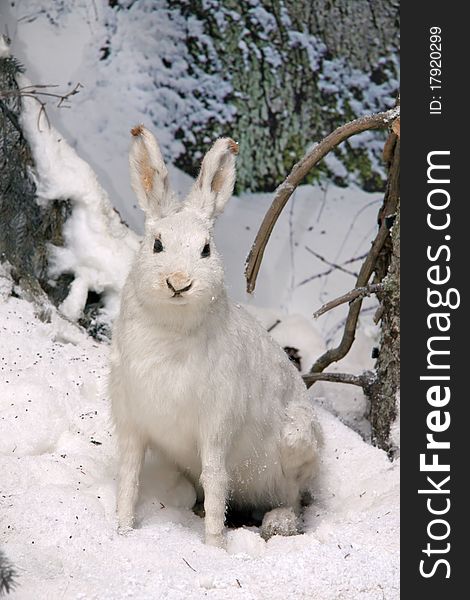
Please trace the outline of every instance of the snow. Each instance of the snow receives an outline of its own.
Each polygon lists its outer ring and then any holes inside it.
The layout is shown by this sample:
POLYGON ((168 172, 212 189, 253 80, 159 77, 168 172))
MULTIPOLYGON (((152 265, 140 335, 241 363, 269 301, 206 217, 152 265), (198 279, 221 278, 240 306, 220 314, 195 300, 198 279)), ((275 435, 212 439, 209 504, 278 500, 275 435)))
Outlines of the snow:
MULTIPOLYGON (((305 513, 305 534, 264 541, 255 527, 228 531, 226 551, 203 545, 203 521, 188 508, 195 499, 185 481, 172 475, 165 465, 156 466, 150 456, 144 471, 138 513, 139 527, 126 537, 117 535, 114 511, 115 499, 116 451, 105 386, 109 346, 97 343, 77 330, 68 338, 59 322, 45 323, 36 319, 31 303, 10 296, 0 302, 0 470, 2 474, 0 505, 2 545, 19 572, 19 587, 13 597, 21 600, 53 598, 112 599, 146 599, 150 597, 174 599, 303 598, 377 600, 398 598, 398 493, 399 461, 390 463, 385 453, 369 445, 328 411, 318 408, 325 440, 321 474, 315 486, 315 502, 305 513)), ((1 280, 9 279, 4 269, 1 280)))
MULTIPOLYGON (((226 552, 203 545, 203 521, 190 510, 195 495, 186 481, 148 455, 144 471, 138 510, 139 528, 125 537, 117 536, 114 512, 117 459, 106 388, 109 345, 96 342, 53 310, 50 322, 41 321, 28 301, 9 296, 14 287, 5 264, 0 269, 0 527, 2 548, 19 571, 20 588, 12 597, 21 599, 220 598, 300 598, 377 600, 398 598, 398 459, 391 464, 384 453, 365 442, 370 436, 366 401, 359 387, 322 383, 312 387, 326 438, 321 475, 315 486, 315 503, 305 511, 305 534, 264 541, 254 527, 228 531, 226 552)), ((199 36, 198 21, 186 23, 171 18, 165 0, 160 1, 160 34, 150 39, 145 24, 137 37, 128 11, 126 20, 100 2, 52 2, 45 18, 42 1, 28 0, 17 4, 2 3, 0 13, 13 41, 13 53, 26 62, 28 78, 36 83, 83 83, 85 87, 72 100, 72 109, 47 108, 52 127, 38 117, 39 105, 26 99, 23 126, 34 155, 39 203, 59 198, 71 201, 72 213, 65 230, 66 247, 53 249, 52 276, 71 271, 76 277, 71 293, 61 308, 66 317, 77 319, 91 289, 105 296, 104 322, 111 322, 118 308, 118 297, 142 231, 143 218, 130 187, 127 163, 130 126, 159 122, 155 129, 167 159, 177 156, 182 142, 174 137, 179 120, 192 125, 186 109, 199 118, 205 106, 179 104, 175 89, 190 96, 195 89, 180 44, 186 27, 199 36), (90 48, 98 39, 105 48, 112 31, 113 59, 98 61, 90 48), (162 61, 170 56, 184 57, 176 66, 180 77, 173 83, 162 61), (145 75, 153 67, 162 92, 155 104, 153 85, 145 75)), ((322 352, 338 340, 347 306, 340 307, 313 322, 312 315, 322 304, 352 288, 360 262, 345 263, 369 250, 382 196, 326 183, 298 187, 275 227, 265 255, 254 296, 245 294, 244 262, 260 222, 272 200, 272 194, 245 194, 232 199, 216 227, 216 242, 224 258, 229 294, 258 318, 281 345, 298 347, 304 373, 322 352), (340 264, 352 274, 333 269, 311 251, 333 264, 340 264)), ((375 301, 367 298, 354 346, 346 359, 330 369, 356 374, 372 367, 371 350, 377 343, 377 329, 371 322, 375 301)), ((202 83, 221 119, 229 118, 222 100, 228 91, 227 82, 206 77, 202 83)), ((194 180, 169 164, 170 177, 177 192, 184 196, 194 180)), ((332 63, 321 84, 337 94, 337 65, 332 63)), ((321 51, 316 41, 297 36, 294 42, 321 51)), ((340 176, 341 163, 332 156, 330 166, 340 176)), ((398 445, 399 421, 393 426, 392 441, 398 445)), ((372 108, 378 91, 373 88, 368 97, 372 108)), ((267 16, 258 8, 256 17, 265 22, 267 16)), ((207 55, 211 57, 210 40, 205 40, 207 55)), ((134 7, 145 12, 148 1, 134 7)))
POLYGON ((4 58, 8 57, 10 53, 8 45, 3 34, 1 35, 0 36, 0 58, 4 58))

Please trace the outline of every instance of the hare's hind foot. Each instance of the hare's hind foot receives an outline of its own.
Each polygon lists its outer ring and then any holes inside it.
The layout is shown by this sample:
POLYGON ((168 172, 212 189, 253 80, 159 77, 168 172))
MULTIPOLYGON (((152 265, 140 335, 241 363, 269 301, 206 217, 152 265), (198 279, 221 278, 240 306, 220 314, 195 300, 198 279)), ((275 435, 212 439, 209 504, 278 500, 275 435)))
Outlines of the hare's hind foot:
POLYGON ((280 507, 267 512, 264 516, 261 526, 261 535, 266 541, 274 535, 289 536, 300 534, 299 524, 299 520, 292 507, 280 507))

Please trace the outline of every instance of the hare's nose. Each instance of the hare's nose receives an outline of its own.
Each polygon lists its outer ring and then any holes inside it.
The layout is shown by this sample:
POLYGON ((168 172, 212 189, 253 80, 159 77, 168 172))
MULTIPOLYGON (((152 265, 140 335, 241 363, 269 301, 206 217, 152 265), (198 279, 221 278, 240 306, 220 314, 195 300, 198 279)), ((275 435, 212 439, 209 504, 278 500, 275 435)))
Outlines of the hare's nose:
POLYGON ((171 281, 170 278, 167 278, 166 281, 168 288, 175 294, 180 294, 189 290, 192 286, 192 281, 188 284, 186 285, 182 284, 181 280, 176 279, 176 280, 171 281))

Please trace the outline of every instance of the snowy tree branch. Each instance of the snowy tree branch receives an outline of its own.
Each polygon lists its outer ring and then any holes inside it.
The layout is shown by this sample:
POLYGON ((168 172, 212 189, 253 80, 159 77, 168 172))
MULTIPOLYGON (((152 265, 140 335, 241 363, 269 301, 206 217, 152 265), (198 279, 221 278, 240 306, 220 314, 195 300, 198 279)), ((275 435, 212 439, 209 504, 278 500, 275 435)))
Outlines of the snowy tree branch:
POLYGON ((253 293, 266 246, 276 222, 285 205, 294 191, 313 167, 332 150, 342 142, 354 135, 372 129, 381 129, 391 126, 392 122, 399 116, 399 106, 388 111, 362 117, 341 126, 322 140, 294 166, 286 179, 276 190, 273 202, 268 210, 260 227, 246 262, 245 275, 247 282, 247 293, 253 293))
POLYGON ((0 596, 7 594, 13 590, 16 586, 16 572, 15 570, 5 556, 1 550, 0 553, 0 596))
POLYGON ((345 294, 326 303, 312 315, 317 318, 330 310, 347 302, 350 302, 379 291, 383 291, 384 287, 382 283, 377 284, 371 284, 367 286, 359 288, 355 288, 345 294))

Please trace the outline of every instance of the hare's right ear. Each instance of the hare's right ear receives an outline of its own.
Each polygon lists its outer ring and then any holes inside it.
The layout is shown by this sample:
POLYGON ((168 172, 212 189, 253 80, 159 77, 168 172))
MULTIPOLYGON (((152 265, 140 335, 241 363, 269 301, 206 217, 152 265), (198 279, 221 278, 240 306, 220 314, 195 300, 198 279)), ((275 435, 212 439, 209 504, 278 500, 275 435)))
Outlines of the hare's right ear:
POLYGON ((160 218, 172 212, 175 203, 169 184, 168 172, 158 145, 154 136, 140 124, 130 131, 133 137, 129 157, 131 184, 140 204, 146 215, 160 218))

